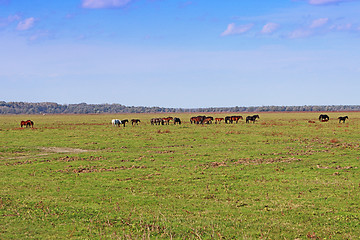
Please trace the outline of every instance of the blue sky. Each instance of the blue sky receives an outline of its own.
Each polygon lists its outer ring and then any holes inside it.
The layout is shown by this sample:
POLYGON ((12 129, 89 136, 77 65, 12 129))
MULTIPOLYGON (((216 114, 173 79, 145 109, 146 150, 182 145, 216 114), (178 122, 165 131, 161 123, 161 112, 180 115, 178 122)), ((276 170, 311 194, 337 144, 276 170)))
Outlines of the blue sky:
POLYGON ((202 107, 283 105, 348 105, 360 104, 360 0, 242 0, 213 1, 197 0, 76 0, 49 1, 41 0, 0 0, 0 100, 7 101, 74 103, 118 103, 130 106, 151 106, 195 108, 202 107))

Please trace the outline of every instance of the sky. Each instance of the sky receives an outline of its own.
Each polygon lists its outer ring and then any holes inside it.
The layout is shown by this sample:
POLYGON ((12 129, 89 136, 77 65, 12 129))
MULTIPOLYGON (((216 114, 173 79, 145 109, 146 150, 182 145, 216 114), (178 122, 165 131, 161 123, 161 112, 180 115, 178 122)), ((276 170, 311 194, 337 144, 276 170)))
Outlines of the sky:
POLYGON ((37 0, 0 0, 0 101, 55 102, 62 104, 83 103, 95 104, 106 103, 117 103, 129 106, 152 106, 185 108, 249 106, 360 105, 360 0, 155 0, 65 0, 59 1, 37 0))

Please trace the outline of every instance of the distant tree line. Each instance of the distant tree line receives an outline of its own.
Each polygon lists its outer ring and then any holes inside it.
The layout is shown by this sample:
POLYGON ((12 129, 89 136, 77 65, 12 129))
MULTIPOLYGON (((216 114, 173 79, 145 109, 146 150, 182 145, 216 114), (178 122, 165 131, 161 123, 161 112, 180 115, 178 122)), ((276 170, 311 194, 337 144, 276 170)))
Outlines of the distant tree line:
POLYGON ((173 108, 155 107, 133 106, 127 106, 120 104, 89 104, 85 103, 73 104, 60 104, 49 102, 32 103, 24 102, 10 102, 0 101, 0 114, 89 114, 112 113, 175 113, 198 112, 276 112, 313 111, 360 111, 360 105, 342 105, 320 106, 267 106, 245 107, 241 107, 237 106, 233 107, 221 107, 199 108, 173 108))

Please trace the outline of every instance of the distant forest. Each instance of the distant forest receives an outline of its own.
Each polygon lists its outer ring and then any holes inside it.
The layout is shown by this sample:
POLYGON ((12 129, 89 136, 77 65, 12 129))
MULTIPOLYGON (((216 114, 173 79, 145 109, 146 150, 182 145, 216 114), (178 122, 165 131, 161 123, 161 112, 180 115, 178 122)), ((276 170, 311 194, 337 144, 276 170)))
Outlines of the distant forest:
POLYGON ((360 105, 342 105, 320 106, 269 106, 241 107, 237 106, 233 107, 221 107, 199 108, 175 108, 155 107, 133 106, 126 106, 119 104, 89 104, 85 103, 73 104, 60 104, 49 102, 32 103, 24 102, 10 102, 0 101, 0 114, 90 114, 113 113, 175 113, 198 112, 278 112, 317 111, 315 112, 324 111, 324 112, 331 111, 360 111, 360 105))

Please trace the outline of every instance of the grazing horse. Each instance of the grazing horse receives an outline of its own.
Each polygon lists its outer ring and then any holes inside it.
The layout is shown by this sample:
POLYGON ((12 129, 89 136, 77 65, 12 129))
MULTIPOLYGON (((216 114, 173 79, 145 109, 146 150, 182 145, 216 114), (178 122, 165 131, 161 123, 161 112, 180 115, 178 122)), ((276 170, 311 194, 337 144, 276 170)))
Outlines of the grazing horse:
POLYGON ((255 123, 256 119, 261 117, 258 116, 260 115, 255 115, 251 116, 247 116, 246 119, 246 123, 249 123, 250 121, 254 123, 255 123))
POLYGON ((220 125, 221 121, 224 121, 224 118, 215 118, 215 124, 219 123, 220 125))
POLYGON ((330 121, 328 120, 330 119, 328 115, 324 114, 321 114, 319 117, 319 121, 324 122, 330 121))
POLYGON ((207 124, 211 124, 213 120, 213 117, 206 117, 202 122, 202 124, 206 123, 207 124))
POLYGON ((181 121, 180 118, 175 117, 174 120, 174 125, 178 124, 181 125, 181 121))
POLYGON ((241 116, 231 116, 231 122, 233 122, 235 121, 237 124, 239 120, 244 118, 241 116))
POLYGON ((161 125, 159 124, 164 125, 164 122, 162 118, 152 118, 150 121, 151 125, 161 125))
POLYGON ((166 117, 168 118, 163 118, 164 123, 167 125, 169 125, 169 123, 172 119, 173 121, 173 117, 166 117))
POLYGON ((21 127, 25 126, 28 127, 32 127, 32 129, 34 124, 33 121, 29 120, 25 121, 21 121, 21 125, 20 123, 21 127))
POLYGON ((22 129, 23 126, 26 126, 26 121, 21 121, 21 125, 20 123, 22 129))
POLYGON ((125 119, 120 121, 121 123, 121 125, 122 123, 124 128, 125 126, 125 124, 129 122, 128 119, 125 119))
POLYGON ((138 119, 131 119, 132 126, 133 125, 135 125, 133 124, 138 125, 139 122, 142 122, 138 119))
POLYGON ((226 124, 232 123, 231 116, 226 116, 225 119, 225 123, 228 123, 226 124))
POLYGON ((344 124, 345 122, 345 120, 348 119, 348 116, 344 116, 346 117, 338 117, 339 121, 340 124, 341 122, 342 120, 344 124))
POLYGON ((191 125, 193 123, 198 124, 202 124, 206 117, 207 116, 196 116, 198 117, 194 117, 190 118, 191 125))
POLYGON ((113 126, 119 126, 117 127, 121 126, 119 125, 123 123, 118 119, 112 119, 112 121, 111 121, 113 126))

